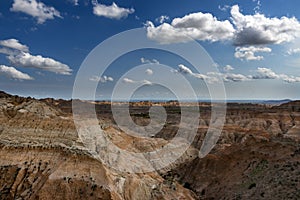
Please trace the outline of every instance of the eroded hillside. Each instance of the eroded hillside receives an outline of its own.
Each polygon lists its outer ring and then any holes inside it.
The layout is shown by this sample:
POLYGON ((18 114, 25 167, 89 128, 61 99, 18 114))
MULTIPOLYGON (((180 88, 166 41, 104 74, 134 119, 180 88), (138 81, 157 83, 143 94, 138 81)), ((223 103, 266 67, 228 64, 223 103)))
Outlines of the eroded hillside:
MULTIPOLYGON (((277 106, 245 104, 228 104, 227 108, 226 123, 216 146, 206 157, 199 159, 198 153, 206 134, 211 118, 211 105, 206 103, 199 103, 200 113, 198 132, 187 152, 168 167, 153 172, 135 173, 120 171, 95 157, 80 138, 73 122, 71 101, 48 99, 39 100, 14 96, 1 92, 0 99, 0 199, 300 199, 300 147, 299 143, 300 125, 300 102, 292 102, 277 106)), ((167 109, 167 120, 162 130, 148 138, 135 137, 120 130, 116 125, 110 110, 111 104, 106 102, 81 102, 83 107, 87 104, 94 103, 103 132, 120 148, 132 152, 154 151, 158 148, 167 144, 176 134, 179 128, 181 109, 176 102, 159 103, 167 109)), ((149 122, 149 108, 153 103, 149 102, 131 103, 130 109, 132 118, 137 124, 146 126, 149 122)), ((138 165, 138 158, 131 163, 126 160, 116 158, 115 161, 118 166, 138 165)), ((98 148, 94 145, 98 152, 105 155, 107 148, 98 148)), ((197 104, 187 103, 186 108, 197 104)))

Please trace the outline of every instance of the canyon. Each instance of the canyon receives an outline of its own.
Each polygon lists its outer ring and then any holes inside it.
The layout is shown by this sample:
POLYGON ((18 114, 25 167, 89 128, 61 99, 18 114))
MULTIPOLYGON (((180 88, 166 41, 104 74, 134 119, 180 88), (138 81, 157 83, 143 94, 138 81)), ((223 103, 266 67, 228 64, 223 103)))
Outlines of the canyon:
MULTIPOLYGON (((144 199, 300 199, 300 101, 292 101, 279 105, 240 103, 227 103, 225 123, 217 143, 209 154, 200 159, 199 152, 207 133, 211 120, 213 103, 184 103, 180 105, 177 101, 161 102, 134 102, 129 105, 130 116, 135 123, 142 127, 150 123, 149 108, 155 106, 162 106, 166 109, 167 119, 160 131, 148 137, 140 137, 127 133, 118 127, 111 110, 112 105, 122 108, 122 102, 97 102, 74 100, 82 109, 93 104, 101 132, 106 138, 93 137, 89 138, 82 138, 74 121, 71 100, 53 99, 36 99, 29 97, 22 97, 0 92, 0 199, 144 199), (135 156, 128 160, 121 156, 111 159, 109 145, 113 144, 124 151, 134 153, 153 152, 169 143, 175 138, 178 131, 183 126, 188 130, 188 125, 181 125, 181 115, 183 109, 192 109, 194 106, 200 109, 197 127, 197 132, 191 143, 181 155, 169 165, 159 168, 153 166, 153 170, 138 170, 138 173, 131 173, 128 168, 142 165, 144 161, 135 156)), ((181 148, 174 148, 172 153, 176 156, 181 148)), ((184 140, 176 144, 185 145, 184 140)), ((89 113, 85 113, 85 117, 89 118, 89 113)))

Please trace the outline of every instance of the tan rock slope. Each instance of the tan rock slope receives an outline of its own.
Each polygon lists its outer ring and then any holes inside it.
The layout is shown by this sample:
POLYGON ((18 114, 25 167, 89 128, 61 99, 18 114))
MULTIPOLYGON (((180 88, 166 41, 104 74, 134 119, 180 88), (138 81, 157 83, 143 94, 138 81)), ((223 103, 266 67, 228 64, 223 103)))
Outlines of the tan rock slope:
MULTIPOLYGON (((0 95, 0 199, 193 199, 193 192, 186 189, 175 181, 170 182, 166 182, 164 178, 156 172, 144 174, 137 174, 121 173, 104 165, 100 161, 93 158, 89 151, 85 149, 80 141, 72 120, 70 113, 64 113, 58 108, 51 105, 51 102, 39 101, 34 99, 11 96, 2 92, 0 95)), ((130 144, 133 139, 127 138, 127 140, 130 144)), ((112 133, 117 131, 110 129, 112 133)))
MULTIPOLYGON (((228 104, 226 120, 222 134, 213 150, 203 159, 198 158, 198 150, 201 146, 210 122, 211 111, 210 104, 204 103, 199 104, 201 118, 199 124, 198 132, 191 146, 181 157, 169 166, 157 171, 140 173, 131 173, 119 170, 106 164, 112 160, 99 160, 85 145, 78 135, 72 117, 71 101, 48 99, 37 100, 30 98, 24 98, 0 92, 0 199, 175 199, 300 199, 300 102, 292 102, 277 106, 246 104, 228 104)), ((163 129, 158 133, 150 138, 140 138, 129 135, 120 130, 116 125, 110 110, 110 103, 105 102, 81 102, 82 106, 94 103, 101 127, 108 138, 121 149, 132 152, 154 151, 158 148, 167 144, 176 134, 179 127, 181 109, 176 102, 159 103, 166 108, 168 116, 163 129)), ((145 125, 149 123, 149 108, 153 103, 149 102, 131 103, 131 115, 136 124, 145 125)), ((99 148, 96 141, 91 140, 89 145, 104 157, 109 148, 99 148)), ((125 160, 118 157, 113 160, 119 166, 133 165, 129 160, 125 160)), ((188 102, 185 106, 196 106, 188 102)))

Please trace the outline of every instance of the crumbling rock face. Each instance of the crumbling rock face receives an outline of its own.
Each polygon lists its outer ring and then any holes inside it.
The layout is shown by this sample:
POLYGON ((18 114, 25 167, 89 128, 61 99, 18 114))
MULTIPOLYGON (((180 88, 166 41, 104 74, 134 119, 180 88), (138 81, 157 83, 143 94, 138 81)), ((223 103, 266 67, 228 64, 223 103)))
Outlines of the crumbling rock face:
POLYGON ((279 141, 267 141, 259 139, 253 136, 247 138, 244 144, 234 144, 223 150, 218 150, 215 154, 211 154, 202 159, 196 159, 191 162, 181 166, 174 170, 173 173, 180 177, 180 182, 195 192, 199 199, 288 199, 299 199, 300 195, 298 190, 300 183, 298 183, 300 171, 299 169, 300 161, 297 144, 289 140, 283 139, 279 141))
POLYGON ((0 198, 3 199, 150 199, 193 199, 192 192, 186 189, 176 182, 169 183, 165 183, 163 178, 156 173, 142 174, 135 174, 119 173, 106 167, 100 162, 86 155, 82 155, 57 149, 43 150, 39 148, 31 149, 24 149, 2 147, 0 155, 1 158, 0 165, 1 178, 0 183, 1 187, 0 198))
MULTIPOLYGON (((48 102, 40 101, 33 99, 24 99, 2 94, 3 98, 0 98, 0 199, 113 199, 138 199, 194 199, 194 193, 186 189, 177 182, 166 183, 160 174, 156 172, 137 174, 124 172, 120 172, 106 165, 92 155, 85 147, 80 139, 76 130, 70 113, 64 113, 57 107, 48 102)), ((128 137, 112 127, 108 126, 106 132, 111 135, 116 134, 115 140, 122 139, 127 139, 124 143, 119 143, 120 147, 136 151, 143 146, 133 137, 128 137), (126 145, 127 142, 133 145, 126 145)), ((154 138, 152 142, 142 141, 150 147, 157 142, 154 138)))
MULTIPOLYGON (((30 98, 24 98, 0 92, 0 199, 129 199, 260 199, 299 199, 300 177, 300 148, 299 144, 300 134, 300 102, 291 102, 277 106, 250 104, 240 104, 232 103, 227 105, 226 122, 216 146, 208 155, 200 159, 198 155, 210 123, 211 111, 210 105, 206 103, 187 103, 183 106, 200 106, 200 115, 198 131, 190 147, 176 160, 166 167, 149 172, 133 173, 122 171, 117 171, 118 167, 133 166, 135 161, 137 165, 139 160, 134 158, 130 161, 120 157, 116 150, 116 157, 110 160, 109 156, 105 157, 109 153, 108 142, 98 137, 98 131, 83 140, 78 134, 73 121, 71 101, 49 99, 37 100, 30 98), (107 165, 111 160, 116 166, 107 165), (96 157, 95 152, 103 158, 96 157)), ((95 106, 102 132, 107 136, 106 140, 111 142, 121 149, 131 152, 152 152, 168 144, 175 136, 179 128, 184 128, 180 122, 181 109, 177 102, 168 102, 159 104, 166 108, 168 116, 165 124, 162 130, 149 138, 144 137, 140 138, 123 132, 114 122, 109 102, 83 102, 77 100, 82 107, 91 103, 95 106)), ((144 126, 149 123, 149 106, 155 104, 150 102, 131 103, 130 113, 133 120, 138 124, 144 126)), ((178 153, 176 147, 170 155, 178 153)))
POLYGON ((92 159, 88 159, 82 156, 69 154, 55 150, 45 150, 37 149, 29 150, 14 148, 3 148, 0 155, 2 159, 0 162, 1 179, 0 183, 3 187, 1 191, 1 199, 83 199, 93 198, 98 199, 112 199, 110 189, 104 187, 107 182, 107 176, 101 164, 96 162, 92 159))

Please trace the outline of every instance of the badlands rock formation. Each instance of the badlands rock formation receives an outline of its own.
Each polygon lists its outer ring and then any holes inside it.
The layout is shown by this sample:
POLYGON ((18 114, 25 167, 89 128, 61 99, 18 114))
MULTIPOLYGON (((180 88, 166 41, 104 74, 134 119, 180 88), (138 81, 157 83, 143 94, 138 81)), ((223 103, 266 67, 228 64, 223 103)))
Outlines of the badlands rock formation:
MULTIPOLYGON (((64 113, 56 107, 44 101, 40 101, 29 98, 24 98, 8 95, 2 92, 0 98, 0 199, 194 199, 194 193, 181 185, 175 181, 166 181, 158 172, 139 174, 120 172, 106 166, 94 157, 83 145, 79 138, 70 113, 64 113)), ((127 138, 129 143, 132 143, 131 138, 127 138)), ((116 132, 113 128, 107 131, 116 132)))
MULTIPOLYGON (((83 135, 78 132, 73 121, 71 101, 48 99, 36 100, 32 98, 24 98, 0 92, 0 199, 144 199, 300 199, 300 102, 290 102, 282 105, 236 104, 232 103, 227 105, 226 123, 217 144, 211 152, 203 158, 198 158, 198 151, 202 145, 211 119, 211 105, 207 103, 199 103, 200 115, 198 130, 193 142, 180 157, 169 165, 161 169, 152 163, 153 171, 144 171, 137 168, 152 157, 123 157, 118 149, 133 153, 154 152, 169 144, 182 126, 180 116, 182 110, 197 105, 192 103, 186 103, 183 108, 175 102, 158 103, 166 108, 167 114, 167 119, 162 129, 156 134, 146 137, 138 137, 124 132, 117 126, 111 113, 111 104, 107 102, 82 102, 77 100, 82 108, 87 105, 94 104, 101 129, 96 129, 92 135, 83 135), (138 170, 140 173, 130 173, 129 168, 138 170), (114 144, 116 149, 110 148, 110 144, 114 144)), ((150 123, 149 107, 156 104, 148 101, 130 104, 130 113, 133 120, 140 125, 145 126, 150 123)), ((181 149, 175 146, 170 153, 170 157, 176 155, 181 149)), ((178 140, 178 146, 185 146, 185 140, 178 140)), ((87 121, 87 128, 93 131, 93 126, 89 126, 87 121)))

